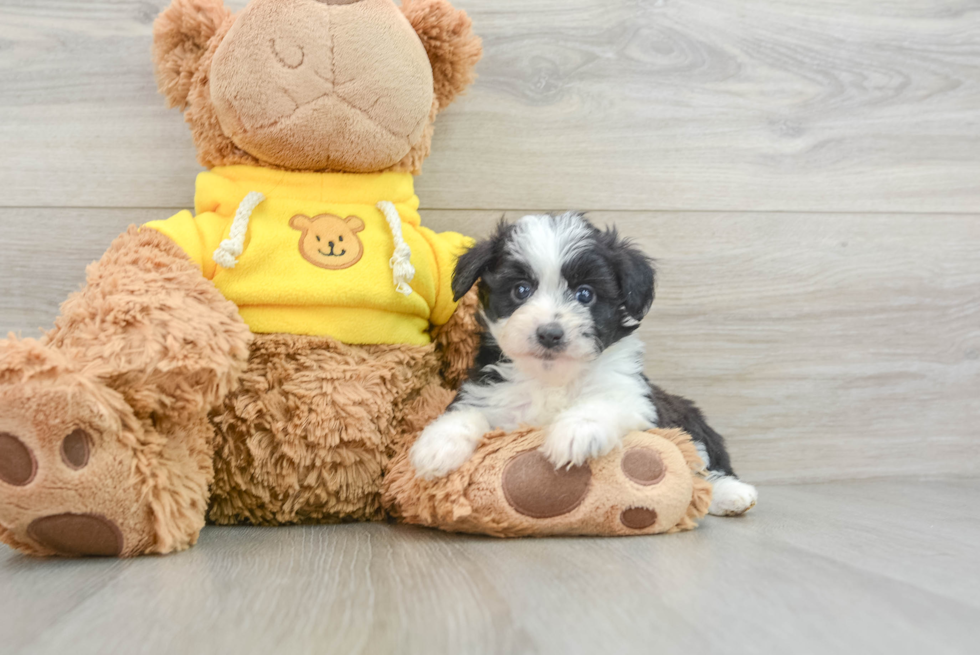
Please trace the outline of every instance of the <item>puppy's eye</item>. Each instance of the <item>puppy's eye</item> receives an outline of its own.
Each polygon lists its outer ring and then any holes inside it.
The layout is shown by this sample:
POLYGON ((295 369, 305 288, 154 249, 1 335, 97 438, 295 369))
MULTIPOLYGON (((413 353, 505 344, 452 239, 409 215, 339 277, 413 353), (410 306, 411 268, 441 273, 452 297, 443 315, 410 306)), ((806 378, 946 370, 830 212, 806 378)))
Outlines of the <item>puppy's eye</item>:
POLYGON ((321 241, 321 237, 320 236, 316 236, 316 240, 319 242, 321 241))
POLYGON ((520 300, 525 300, 532 294, 532 288, 530 284, 526 282, 521 282, 514 286, 512 293, 515 299, 520 300))
POLYGON ((593 288, 587 285, 583 285, 578 287, 575 293, 575 297, 577 301, 584 305, 589 305, 595 300, 595 293, 593 288))
POLYGON ((341 236, 340 235, 338 240, 341 242, 343 242, 343 237, 341 236))

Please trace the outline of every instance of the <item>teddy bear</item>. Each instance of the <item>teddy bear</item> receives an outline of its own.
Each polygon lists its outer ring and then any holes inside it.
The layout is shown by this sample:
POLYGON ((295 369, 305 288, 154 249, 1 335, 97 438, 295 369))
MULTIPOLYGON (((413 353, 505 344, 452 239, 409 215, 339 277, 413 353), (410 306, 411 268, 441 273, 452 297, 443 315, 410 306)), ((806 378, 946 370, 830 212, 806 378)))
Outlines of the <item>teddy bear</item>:
POLYGON ((435 117, 472 83, 482 47, 465 13, 440 0, 255 0, 236 16, 218 0, 174 0, 154 24, 153 53, 160 91, 189 124, 204 172, 196 179, 195 210, 127 229, 87 271, 87 284, 64 303, 53 328, 38 339, 9 338, 0 342, 0 540, 25 553, 42 556, 130 556, 173 553, 194 545, 205 523, 267 525, 378 520, 388 517, 449 530, 511 536, 530 534, 639 534, 690 529, 707 508, 711 487, 698 475, 700 459, 686 434, 669 430, 629 435, 623 449, 579 468, 555 471, 537 454, 539 431, 489 434, 474 459, 445 480, 425 481, 414 476, 406 455, 415 435, 446 408, 472 363, 480 336, 475 291, 458 297, 451 288, 454 261, 473 241, 453 232, 435 233, 422 225, 413 182, 430 150, 435 117))

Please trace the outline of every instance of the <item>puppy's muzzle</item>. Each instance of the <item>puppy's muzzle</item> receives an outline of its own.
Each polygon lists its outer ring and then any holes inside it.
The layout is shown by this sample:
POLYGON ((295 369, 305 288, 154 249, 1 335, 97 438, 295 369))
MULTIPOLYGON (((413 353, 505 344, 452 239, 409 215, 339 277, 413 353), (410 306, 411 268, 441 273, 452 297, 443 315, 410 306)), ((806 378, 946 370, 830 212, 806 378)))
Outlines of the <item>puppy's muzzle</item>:
POLYGON ((561 351, 566 346, 564 328, 557 322, 552 322, 539 326, 536 331, 536 337, 539 344, 546 349, 550 351, 561 351))

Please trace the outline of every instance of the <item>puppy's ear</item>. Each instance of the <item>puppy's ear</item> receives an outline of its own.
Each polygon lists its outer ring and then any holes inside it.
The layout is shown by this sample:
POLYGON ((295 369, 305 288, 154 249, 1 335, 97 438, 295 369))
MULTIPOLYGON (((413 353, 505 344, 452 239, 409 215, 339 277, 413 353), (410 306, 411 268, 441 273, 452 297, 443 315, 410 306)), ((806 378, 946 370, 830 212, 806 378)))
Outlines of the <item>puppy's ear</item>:
POLYGON ((458 258, 452 281, 452 288, 454 296, 454 301, 459 301, 473 286, 476 282, 487 270, 493 259, 495 247, 493 239, 487 239, 479 242, 458 258))
POLYGON ((224 6, 222 0, 173 0, 170 6, 159 15, 153 25, 153 55, 159 92, 167 98, 168 106, 185 109, 193 78, 198 71, 201 59, 209 47, 209 43, 224 23, 232 17, 232 12, 224 6))
POLYGON ((655 272, 652 259, 647 256, 637 247, 627 239, 620 238, 614 228, 606 231, 603 236, 612 251, 614 265, 618 282, 623 295, 623 306, 629 317, 638 322, 650 311, 655 295, 655 272))
POLYGON ((472 21, 464 11, 455 8, 446 0, 404 0, 401 9, 418 35, 428 55, 433 72, 435 97, 440 111, 446 107, 475 80, 474 67, 483 54, 481 40, 472 33, 472 21))

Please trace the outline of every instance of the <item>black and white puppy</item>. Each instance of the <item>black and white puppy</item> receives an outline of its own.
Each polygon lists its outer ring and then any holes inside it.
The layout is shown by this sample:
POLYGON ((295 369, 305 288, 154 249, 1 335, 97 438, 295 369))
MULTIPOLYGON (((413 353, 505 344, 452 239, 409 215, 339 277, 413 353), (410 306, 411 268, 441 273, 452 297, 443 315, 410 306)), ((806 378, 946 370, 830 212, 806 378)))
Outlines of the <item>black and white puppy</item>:
POLYGON ((556 467, 580 465, 615 448, 628 432, 657 427, 681 427, 694 438, 714 486, 711 514, 740 515, 757 502, 757 490, 735 477, 722 437, 712 429, 691 401, 668 394, 650 383, 643 373, 644 345, 634 333, 654 300, 654 270, 650 259, 613 230, 600 231, 579 214, 525 216, 513 224, 501 223, 495 233, 460 257, 453 278, 453 292, 458 300, 479 280, 480 317, 485 329, 475 368, 446 413, 426 428, 409 453, 417 474, 427 478, 444 477, 469 459, 485 434, 493 429, 513 430, 523 425, 547 429, 543 452, 556 467))

